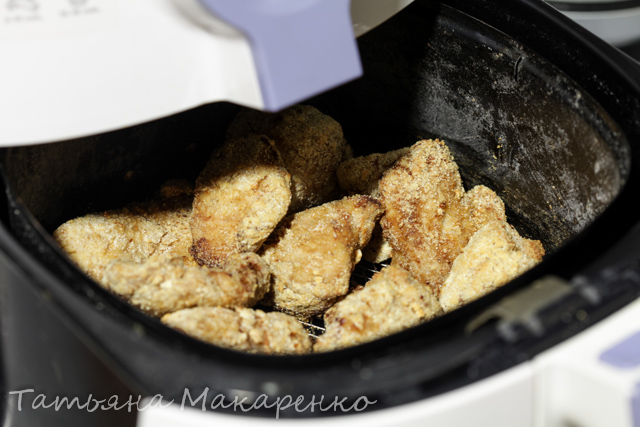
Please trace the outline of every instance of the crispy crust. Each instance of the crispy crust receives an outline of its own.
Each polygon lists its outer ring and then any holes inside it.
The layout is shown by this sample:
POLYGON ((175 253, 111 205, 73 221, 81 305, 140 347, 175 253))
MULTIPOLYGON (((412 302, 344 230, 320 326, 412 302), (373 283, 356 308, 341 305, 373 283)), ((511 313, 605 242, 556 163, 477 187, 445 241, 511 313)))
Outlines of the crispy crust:
POLYGON ((476 299, 492 291, 508 282, 540 262, 545 252, 540 241, 522 238, 514 228, 505 222, 491 221, 485 225, 471 237, 468 244, 454 262, 450 273, 442 287, 439 300, 444 310, 448 312, 476 299))
POLYGON ((296 106, 275 114, 243 109, 229 127, 226 143, 216 149, 197 181, 195 190, 183 181, 166 184, 155 199, 118 210, 88 215, 65 223, 54 232, 54 238, 80 268, 105 287, 166 324, 206 342, 236 350, 267 354, 303 354, 311 351, 312 342, 296 317, 303 320, 324 313, 326 332, 318 338, 313 351, 325 352, 376 339, 418 324, 455 309, 491 291, 540 262, 545 252, 540 242, 522 238, 506 221, 504 204, 493 191, 481 185, 465 192, 455 161, 442 140, 422 140, 408 148, 351 159, 352 153, 336 121, 310 106, 296 106), (376 263, 393 256, 393 264, 375 275, 364 287, 350 288, 351 273, 362 256, 376 263), (282 313, 248 309, 259 302, 282 313), (345 192, 353 196, 327 203, 345 192))
POLYGON ((141 263, 124 260, 115 260, 108 265, 103 276, 103 286, 126 299, 133 305, 152 315, 157 316, 186 308, 203 306, 241 307, 252 306, 263 297, 269 286, 270 280, 270 271, 266 263, 257 255, 252 253, 230 255, 224 269, 199 266, 190 258, 175 258, 169 261, 156 261, 152 260, 141 263))
POLYGON ((281 154, 286 169, 291 173, 292 197, 289 213, 297 212, 327 202, 337 187, 336 170, 340 162, 351 157, 351 149, 344 138, 342 128, 338 122, 311 106, 297 105, 278 113, 266 113, 248 109, 242 110, 229 126, 227 137, 235 138, 253 134, 263 134, 274 140, 277 148, 281 154))
POLYGON ((301 354, 308 353, 311 349, 311 341, 301 324, 294 318, 283 313, 274 312, 270 313, 244 308, 237 308, 233 310, 217 307, 200 307, 182 310, 161 317, 162 322, 189 335, 206 342, 235 350, 253 353, 270 354, 301 354))
POLYGON ((318 338, 314 346, 314 352, 328 351, 374 340, 422 323, 442 314, 442 309, 428 286, 417 281, 405 270, 399 266, 391 265, 373 276, 371 280, 360 290, 351 293, 327 311, 324 316, 326 332, 318 338))
POLYGON ((79 268, 95 280, 100 281, 105 268, 113 259, 124 258, 139 262, 151 258, 161 260, 166 260, 176 257, 188 256, 192 241, 189 225, 193 195, 192 187, 184 181, 173 181, 162 186, 160 196, 146 202, 134 204, 122 209, 91 214, 71 220, 61 225, 53 234, 53 238, 79 268))
POLYGON ((261 253, 272 269, 272 287, 265 301, 279 310, 304 318, 323 312, 348 292, 350 276, 356 263, 360 261, 360 249, 369 241, 376 219, 383 213, 379 202, 367 196, 352 196, 289 216, 265 244, 261 253))
POLYGON ((380 196, 378 188, 379 181, 384 173, 402 156, 409 152, 409 148, 407 147, 385 153, 376 153, 365 156, 349 159, 341 163, 337 170, 337 176, 340 187, 350 195, 360 194, 363 195, 369 195, 376 198, 380 196))
POLYGON ((382 201, 386 210, 381 222, 384 237, 393 248, 393 261, 408 270, 420 281, 432 287, 436 295, 449 272, 453 262, 476 231, 490 220, 505 220, 504 205, 493 191, 483 186, 478 186, 465 194, 457 166, 444 143, 438 140, 424 140, 414 144, 407 155, 403 156, 384 175, 379 185, 382 201))
POLYGON ((193 240, 192 255, 200 264, 215 267, 223 265, 228 256, 235 253, 254 252, 259 249, 262 244, 286 213, 291 199, 290 176, 286 170, 272 140, 264 136, 251 135, 244 138, 230 140, 214 152, 209 162, 197 180, 192 218, 190 224, 193 240))

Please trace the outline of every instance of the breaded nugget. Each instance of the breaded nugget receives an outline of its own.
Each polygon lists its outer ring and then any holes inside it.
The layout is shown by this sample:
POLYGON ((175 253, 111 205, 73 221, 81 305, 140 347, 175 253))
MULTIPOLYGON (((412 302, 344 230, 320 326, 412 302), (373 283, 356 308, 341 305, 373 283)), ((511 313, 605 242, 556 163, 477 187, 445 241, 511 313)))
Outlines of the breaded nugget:
POLYGON ((470 191, 465 193, 459 204, 451 203, 452 207, 447 207, 445 211, 444 219, 442 223, 442 237, 448 246, 451 259, 455 259, 467 244, 470 238, 481 228, 490 221, 506 221, 505 209, 504 204, 494 191, 482 185, 474 186, 470 191))
POLYGON ((254 310, 246 308, 238 308, 234 310, 218 307, 200 307, 178 311, 164 316, 160 319, 167 325, 193 337, 209 343, 234 350, 265 354, 303 354, 311 351, 311 340, 301 324, 294 318, 283 313, 274 312, 266 313, 260 310, 254 310))
POLYGON ((350 275, 355 265, 361 259, 361 249, 369 241, 375 222, 382 212, 381 204, 376 200, 368 196, 353 196, 319 206, 287 217, 263 247, 261 253, 272 269, 272 287, 265 300, 279 310, 304 318, 323 312, 348 292, 350 275))
POLYGON ((91 214, 71 220, 61 225, 53 234, 53 238, 79 268, 95 280, 100 281, 104 269, 112 260, 124 257, 140 263, 148 258, 169 259, 176 257, 189 256, 189 249, 193 243, 189 226, 193 189, 191 185, 183 181, 173 181, 164 185, 160 191, 160 196, 146 202, 135 204, 123 209, 91 214))
POLYGON ((447 213, 446 218, 454 220, 445 223, 444 231, 450 235, 454 232, 446 226, 457 222, 461 224, 461 238, 460 244, 464 247, 468 241, 478 230, 491 221, 506 221, 505 207, 503 202, 494 191, 483 185, 477 185, 465 193, 462 199, 461 208, 455 212, 447 213))
POLYGON ((292 197, 289 214, 326 202, 337 188, 336 170, 340 162, 351 157, 351 149, 344 138, 340 124, 311 106, 297 105, 278 113, 266 113, 248 109, 242 110, 229 126, 227 136, 233 138, 244 136, 252 133, 265 135, 274 140, 277 148, 281 154, 286 168, 291 174, 292 184, 292 197))
MULTIPOLYGON (((342 190, 352 195, 358 194, 367 195, 378 198, 380 195, 378 188, 379 181, 383 174, 390 167, 403 155, 409 153, 409 148, 407 147, 385 153, 376 153, 366 156, 349 159, 341 163, 337 170, 338 183, 342 190)), ((379 263, 390 258, 392 251, 392 247, 383 237, 381 225, 377 224, 374 230, 370 241, 362 251, 364 259, 371 262, 379 263)))
POLYGON ((449 275, 442 286, 439 298, 440 303, 447 313, 496 289, 540 262, 544 254, 544 250, 540 241, 522 238, 514 228, 505 222, 495 221, 490 221, 473 235, 464 249, 454 262, 449 275))
POLYGON ((352 195, 356 194, 369 195, 376 198, 380 196, 378 188, 379 181, 384 173, 388 169, 402 156, 408 153, 410 148, 406 147, 386 153, 376 153, 365 156, 349 159, 341 163, 337 170, 337 177, 340 187, 345 191, 352 195))
MULTIPOLYGON (((394 249, 393 261, 410 271, 421 282, 431 285, 435 291, 446 275, 453 260, 462 248, 452 248, 442 232, 446 212, 459 209, 464 192, 457 166, 444 143, 438 140, 424 140, 413 145, 409 153, 400 158, 384 175, 379 184, 381 199, 385 207, 385 213, 381 220, 384 236, 394 249)), ((447 227, 453 229, 456 223, 447 227)))
POLYGON ((214 151, 210 160, 196 182, 195 196, 191 221, 191 231, 193 235, 193 246, 191 252, 198 263, 212 267, 220 267, 230 254, 246 252, 255 252, 285 215, 291 200, 290 175, 285 168, 272 140, 264 136, 252 135, 242 138, 228 140, 225 144, 214 151))
POLYGON ((328 310, 324 316, 326 332, 318 338, 314 346, 314 352, 329 351, 366 342, 395 333, 429 320, 442 314, 442 308, 428 286, 417 281, 404 269, 394 264, 375 274, 365 287, 348 295, 328 310))
POLYGON ((115 260, 108 265, 103 274, 103 286, 126 299, 132 304, 155 316, 187 308, 199 306, 245 307, 252 306, 263 297, 270 285, 270 271, 266 263, 255 253, 244 253, 230 255, 223 269, 199 266, 190 258, 177 258, 167 261, 150 260, 141 263, 125 260, 115 260))
POLYGON ((384 175, 379 184, 381 199, 385 207, 385 213, 381 220, 383 235, 393 248, 392 260, 410 271, 416 279, 431 286, 437 295, 454 261, 474 233, 490 219, 505 220, 504 204, 493 191, 483 186, 478 186, 465 195, 458 168, 444 143, 438 140, 422 140, 413 145, 409 153, 403 156, 384 175))

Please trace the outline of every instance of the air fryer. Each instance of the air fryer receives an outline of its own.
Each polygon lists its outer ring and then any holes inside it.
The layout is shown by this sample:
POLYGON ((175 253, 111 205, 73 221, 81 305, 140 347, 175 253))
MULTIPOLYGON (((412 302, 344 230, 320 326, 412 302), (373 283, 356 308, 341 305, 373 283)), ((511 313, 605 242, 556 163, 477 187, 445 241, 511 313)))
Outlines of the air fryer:
MULTIPOLYGON (((619 275, 634 268, 639 253, 633 239, 624 240, 640 217, 632 202, 639 191, 637 173, 640 126, 640 66, 572 23, 541 2, 530 0, 490 1, 417 1, 383 25, 358 39, 365 73, 363 78, 306 101, 342 124, 345 136, 357 155, 394 150, 426 137, 444 139, 457 161, 466 187, 483 183, 496 191, 506 204, 509 221, 526 237, 542 240, 547 253, 543 263, 490 294, 440 318, 383 339, 334 352, 301 356, 271 356, 244 354, 206 344, 170 329, 110 294, 77 270, 50 238, 51 232, 66 220, 90 212, 120 207, 131 201, 145 199, 167 178, 195 179, 214 147, 223 141, 226 128, 240 107, 225 103, 210 104, 149 123, 75 140, 1 150, 5 194, 1 242, 5 267, 2 295, 4 389, 38 388, 73 396, 81 390, 156 395, 180 402, 186 387, 196 397, 208 386, 211 396, 304 396, 347 397, 351 402, 364 395, 377 403, 366 409, 373 411, 422 400, 474 383, 525 361, 614 312, 638 296, 638 284, 619 275), (507 326, 487 312, 492 306, 554 276, 572 285, 571 291, 532 302, 541 330, 515 320, 507 326), (56 353, 64 363, 51 369, 51 359, 56 353), (613 249, 622 255, 604 257, 613 249), (572 316, 581 309, 588 317, 572 316)), ((66 415, 49 411, 16 411, 16 395, 5 399, 5 425, 33 425, 44 417, 61 422, 66 415)), ((335 413, 281 412, 280 417, 323 417, 335 413)), ((273 417, 273 410, 262 409, 237 416, 273 417)), ((77 417, 104 417, 84 412, 77 417)), ((124 413, 120 422, 133 422, 124 413)))

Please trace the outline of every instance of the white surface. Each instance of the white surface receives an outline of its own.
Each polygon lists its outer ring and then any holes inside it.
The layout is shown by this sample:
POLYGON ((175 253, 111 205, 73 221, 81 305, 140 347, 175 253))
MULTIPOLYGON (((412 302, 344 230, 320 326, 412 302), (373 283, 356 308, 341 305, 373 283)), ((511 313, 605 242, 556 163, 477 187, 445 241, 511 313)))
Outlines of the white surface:
POLYGON ((63 6, 59 0, 39 0, 39 9, 34 12, 9 8, 3 4, 0 34, 10 34, 0 39, 0 95, 0 145, 14 145, 61 140, 116 129, 172 114, 212 101, 232 100, 241 104, 259 108, 262 103, 250 49, 243 37, 217 37, 192 22, 168 0, 86 0, 83 7, 95 11, 59 20, 63 6), (39 16, 39 19, 6 22, 7 16, 39 16), (89 20, 101 22, 99 27, 89 26, 89 20))
POLYGON ((139 412, 137 427, 168 427, 172 426, 193 427, 215 426, 246 427, 270 427, 299 425, 310 426, 353 427, 354 425, 372 427, 394 426, 413 427, 451 427, 474 426, 509 427, 528 427, 533 426, 532 400, 533 396, 531 365, 525 363, 485 380, 480 381, 464 388, 421 401, 378 411, 326 418, 301 420, 283 419, 272 419, 227 415, 191 408, 187 405, 181 410, 179 401, 166 408, 158 407, 139 412))
MULTIPOLYGON (((64 140, 109 131, 163 117, 210 102, 227 101, 260 109, 263 103, 249 43, 243 35, 214 19, 203 19, 195 0, 4 0, 0 5, 0 118, 0 147, 64 140)), ((354 0, 352 6, 355 27, 359 35, 377 25, 412 0, 354 0)))
POLYGON ((639 331, 640 331, 640 299, 631 304, 583 332, 535 358, 533 362, 536 374, 535 390, 537 427, 631 427, 633 423, 630 403, 636 383, 640 382, 640 366, 632 369, 621 369, 599 361, 601 353, 639 331))
POLYGON ((586 12, 580 12, 568 11, 564 13, 569 17, 591 32, 595 34, 604 40, 616 46, 624 46, 640 39, 640 8, 632 8, 624 10, 612 11, 586 12))

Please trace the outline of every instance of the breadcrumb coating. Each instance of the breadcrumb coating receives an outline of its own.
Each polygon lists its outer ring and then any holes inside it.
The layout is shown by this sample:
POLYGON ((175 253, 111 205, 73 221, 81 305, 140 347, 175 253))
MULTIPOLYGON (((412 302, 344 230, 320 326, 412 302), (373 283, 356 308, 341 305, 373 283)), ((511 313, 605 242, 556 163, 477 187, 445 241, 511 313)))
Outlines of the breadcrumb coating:
POLYGON ((318 338, 314 346, 315 353, 333 350, 374 340, 400 331, 427 321, 442 314, 442 308, 428 286, 414 279, 409 272, 398 266, 392 265, 376 273, 362 289, 352 292, 328 310, 324 316, 326 332, 318 338))
POLYGON ((242 110, 229 126, 227 137, 234 138, 251 134, 263 134, 274 140, 284 162, 286 169, 291 173, 292 197, 289 213, 297 212, 327 202, 337 187, 336 170, 340 162, 352 156, 351 148, 344 138, 341 125, 331 117, 322 113, 312 106, 297 105, 277 113, 268 113, 247 109, 242 110))
POLYGON ((110 263, 105 270, 102 283, 106 288, 125 298, 133 305, 152 315, 157 316, 182 309, 199 306, 243 307, 252 306, 265 295, 270 283, 270 271, 266 263, 255 253, 232 254, 223 269, 199 266, 190 258, 177 258, 167 261, 148 260, 141 263, 124 260, 116 260, 110 263))
POLYGON ((375 222, 382 213, 381 203, 368 196, 353 196, 319 206, 287 217, 263 247, 261 253, 273 272, 271 290, 264 301, 279 310, 302 318, 306 318, 323 312, 348 292, 351 272, 361 257, 361 250, 369 241, 375 222))
MULTIPOLYGON (((385 153, 376 153, 365 156, 349 159, 341 163, 337 170, 338 183, 342 190, 351 195, 359 194, 379 198, 380 194, 378 188, 379 181, 386 170, 390 168, 399 158, 409 152, 409 148, 407 147, 385 153)), ((362 251, 364 259, 371 262, 379 263, 390 258, 392 253, 392 246, 384 239, 381 226, 377 224, 374 230, 370 241, 362 251)))
POLYGON ((112 261, 119 258, 126 258, 136 262, 141 262, 150 258, 161 260, 166 260, 176 257, 189 256, 189 249, 193 243, 189 225, 193 195, 192 186, 184 181, 170 181, 163 186, 158 197, 146 202, 134 204, 122 209, 90 214, 69 221, 61 225, 53 234, 54 239, 80 269, 95 280, 100 281, 105 267, 112 261))
POLYGON ((340 187, 345 191, 352 195, 356 194, 367 195, 378 198, 380 195, 378 188, 379 181, 384 173, 402 156, 409 152, 409 148, 405 147, 400 149, 385 153, 376 153, 365 156, 349 159, 341 163, 337 170, 337 177, 340 187))
POLYGON ((246 137, 228 140, 225 144, 214 151, 210 160, 196 182, 195 197, 193 204, 193 212, 190 225, 193 238, 191 253, 198 263, 212 267, 218 267, 223 265, 228 256, 235 253, 256 252, 287 212, 291 200, 290 175, 284 167, 280 156, 272 140, 264 136, 251 135, 246 137))
POLYGON ((379 184, 381 198, 386 210, 381 222, 384 237, 393 248, 393 261, 411 272, 416 279, 432 287, 436 295, 449 272, 452 264, 474 233, 490 220, 506 220, 503 203, 493 191, 483 186, 478 186, 465 194, 458 168, 446 145, 441 140, 424 140, 418 142, 385 173, 379 184))
POLYGON ((444 310, 449 312, 490 292, 503 285, 540 262, 545 252, 540 241, 525 239, 510 225, 505 222, 495 221, 490 221, 473 235, 464 249, 454 262, 450 272, 441 289, 439 300, 444 310))
MULTIPOLYGON (((171 327, 203 341, 234 350, 265 354, 300 354, 330 351, 374 340, 430 320, 489 293, 540 262, 545 253, 541 242, 524 238, 506 221, 505 206, 496 193, 481 184, 465 192, 458 167, 445 144, 439 140, 422 140, 407 148, 355 158, 338 122, 313 107, 297 105, 275 114, 243 109, 228 127, 226 143, 215 149, 194 187, 181 180, 165 184, 154 199, 123 208, 74 219, 60 226, 52 236, 79 268, 106 288, 171 327), (392 258, 392 264, 374 275, 364 286, 352 287, 352 271, 361 258, 376 263, 392 258), (314 343, 299 321, 323 314, 326 330, 314 343), (250 308, 257 304, 277 311, 268 313, 250 308), (351 195, 338 201, 339 194, 351 195)), ((368 273, 357 276, 367 281, 368 273)))
POLYGON ((253 353, 270 354, 302 354, 310 352, 312 344, 308 335, 301 324, 294 318, 286 314, 277 312, 266 313, 260 310, 254 310, 246 308, 238 308, 234 310, 218 307, 198 307, 178 311, 161 317, 162 322, 175 329, 208 343, 235 350, 253 353))

